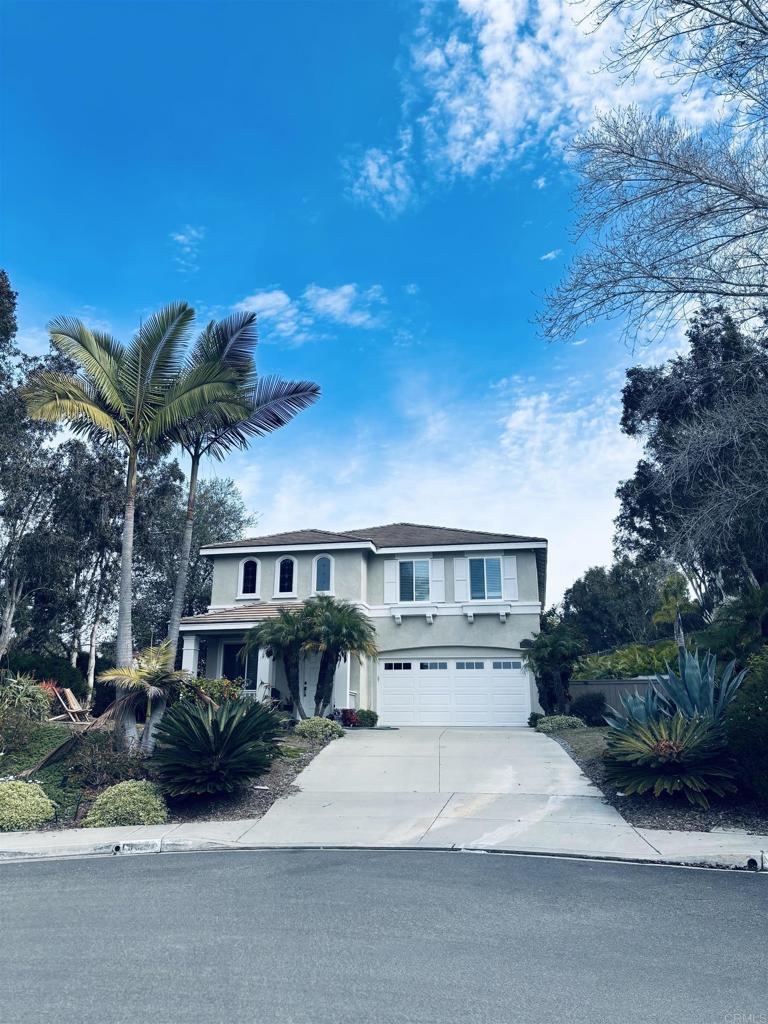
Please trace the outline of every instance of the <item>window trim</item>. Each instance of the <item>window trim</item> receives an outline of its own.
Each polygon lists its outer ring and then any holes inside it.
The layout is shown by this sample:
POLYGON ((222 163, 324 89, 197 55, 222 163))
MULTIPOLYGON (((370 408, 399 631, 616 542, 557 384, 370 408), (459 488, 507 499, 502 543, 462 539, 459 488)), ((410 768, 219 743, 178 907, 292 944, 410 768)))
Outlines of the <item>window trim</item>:
POLYGON ((278 600, 297 597, 297 588, 298 562, 295 556, 282 554, 275 560, 274 583, 274 598, 278 600), (293 562, 293 589, 289 592, 283 592, 279 590, 280 582, 280 565, 287 560, 293 562))
POLYGON ((497 603, 504 600, 504 559, 503 555, 498 555, 490 554, 488 555, 469 555, 467 559, 467 583, 469 595, 469 602, 474 604, 487 603, 497 603), (500 570, 500 595, 497 597, 488 597, 487 568, 487 561, 490 559, 495 559, 499 562, 500 570), (482 560, 484 572, 484 589, 486 596, 482 598, 472 598, 471 562, 482 560))
POLYGON ((319 552, 312 560, 312 596, 329 595, 335 595, 335 560, 333 556, 326 552, 319 552), (328 590, 317 590, 317 563, 322 558, 327 558, 330 562, 330 585, 328 590))
POLYGON ((398 570, 397 583, 398 604, 402 606, 411 606, 420 607, 432 602, 432 557, 423 557, 413 556, 397 559, 398 570), (427 597, 420 600, 415 598, 416 588, 416 577, 414 568, 413 585, 414 598, 410 600, 403 600, 400 595, 401 593, 400 566, 407 561, 414 565, 417 562, 426 562, 428 567, 428 585, 429 591, 427 597))
POLYGON ((260 600, 261 596, 261 591, 262 569, 261 560, 253 556, 247 556, 240 560, 238 567, 237 599, 243 599, 260 600), (247 562, 252 562, 256 563, 256 588, 254 593, 247 593, 243 591, 244 568, 247 562))

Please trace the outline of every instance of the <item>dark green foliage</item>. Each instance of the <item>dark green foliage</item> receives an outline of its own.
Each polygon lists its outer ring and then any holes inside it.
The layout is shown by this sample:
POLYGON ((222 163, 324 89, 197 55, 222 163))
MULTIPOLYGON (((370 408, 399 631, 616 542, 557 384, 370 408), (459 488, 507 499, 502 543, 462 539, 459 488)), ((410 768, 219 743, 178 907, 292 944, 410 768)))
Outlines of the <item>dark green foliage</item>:
POLYGON ((58 687, 71 689, 79 699, 85 697, 86 691, 86 686, 83 674, 64 657, 23 650, 11 650, 8 657, 8 666, 14 672, 33 674, 39 681, 53 681, 58 687))
POLYGON ((107 732, 94 732, 82 738, 69 760, 70 781, 77 785, 97 789, 124 781, 146 778, 146 764, 143 758, 117 748, 112 734, 107 732))
POLYGON ((532 712, 529 716, 527 723, 530 728, 535 728, 538 723, 541 719, 545 717, 542 713, 532 712))
POLYGON ((144 780, 131 780, 118 783, 105 790, 98 796, 83 823, 83 827, 112 827, 119 826, 164 824, 167 820, 167 807, 162 795, 152 783, 144 780))
POLYGON ((243 781, 266 772, 279 751, 278 740, 281 733, 280 716, 268 706, 247 698, 224 702, 216 712, 211 707, 184 701, 178 703, 167 712, 157 730, 157 748, 151 762, 154 773, 165 792, 174 797, 234 791, 243 781))
POLYGON ((720 796, 735 792, 734 773, 728 761, 723 728, 708 717, 687 718, 680 712, 671 717, 663 714, 645 723, 631 719, 622 730, 611 728, 606 735, 605 767, 607 781, 629 795, 651 793, 655 796, 683 794, 692 803, 705 809, 709 806, 708 791, 720 796))
POLYGON ((26 749, 30 743, 37 730, 37 725, 28 715, 16 710, 9 710, 0 713, 0 754, 4 755, 0 763, 0 775, 4 774, 7 759, 7 755, 16 754, 26 749))
POLYGON ((714 650, 721 659, 735 659, 741 668, 746 664, 751 655, 761 652, 768 640, 768 586, 761 587, 748 587, 736 598, 723 604, 716 610, 712 623, 699 637, 700 642, 714 650))
POLYGON ((564 713, 568 699, 568 684, 573 674, 575 664, 585 648, 584 640, 574 627, 567 623, 553 608, 542 615, 540 632, 531 640, 524 640, 521 645, 526 663, 535 675, 540 705, 547 714, 564 713))
POLYGON ((357 712, 357 716, 358 726, 368 728, 374 728, 378 721, 378 714, 373 711, 365 709, 359 709, 357 712))
POLYGON ((535 726, 536 731, 546 734, 550 734, 573 729, 582 729, 586 728, 584 721, 581 719, 572 715, 546 715, 539 719, 535 726))
POLYGON ((198 678, 185 681, 181 687, 181 700, 201 701, 199 694, 200 690, 215 703, 219 704, 227 700, 239 699, 242 695, 243 685, 243 680, 230 680, 226 678, 198 678))
POLYGON ((736 673, 733 661, 726 666, 717 680, 717 660, 711 652, 700 655, 697 651, 694 655, 682 648, 678 656, 678 674, 669 666, 666 673, 657 675, 652 685, 662 702, 666 702, 671 712, 679 712, 688 719, 698 716, 709 717, 717 723, 721 721, 728 705, 734 698, 744 677, 744 671, 736 673))
POLYGON ((580 695, 573 700, 570 706, 569 713, 574 716, 581 718, 588 726, 600 726, 606 723, 604 719, 607 708, 605 692, 601 691, 591 691, 580 695))
POLYGON ((762 801, 768 803, 768 646, 748 661, 747 675, 725 716, 729 748, 736 759, 740 781, 762 801))

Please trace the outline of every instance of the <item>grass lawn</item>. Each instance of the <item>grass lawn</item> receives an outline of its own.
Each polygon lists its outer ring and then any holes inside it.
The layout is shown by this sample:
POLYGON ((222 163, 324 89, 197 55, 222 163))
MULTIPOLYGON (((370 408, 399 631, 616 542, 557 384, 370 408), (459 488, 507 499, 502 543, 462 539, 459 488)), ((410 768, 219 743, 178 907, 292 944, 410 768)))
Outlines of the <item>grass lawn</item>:
POLYGON ((560 737, 565 740, 575 753, 585 760, 596 759, 600 758, 605 748, 605 736, 608 730, 606 726, 599 727, 588 727, 584 729, 572 729, 561 732, 560 737))

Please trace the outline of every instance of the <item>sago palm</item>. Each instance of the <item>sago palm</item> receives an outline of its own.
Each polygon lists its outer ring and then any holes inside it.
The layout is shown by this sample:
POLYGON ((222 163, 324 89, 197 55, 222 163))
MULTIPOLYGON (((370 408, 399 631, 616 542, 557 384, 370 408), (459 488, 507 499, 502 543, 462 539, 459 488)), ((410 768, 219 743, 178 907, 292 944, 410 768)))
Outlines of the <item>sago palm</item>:
POLYGON ((236 388, 232 369, 216 361, 201 361, 182 375, 186 343, 195 311, 183 302, 169 305, 143 322, 129 345, 123 345, 108 334, 92 330, 76 319, 61 316, 48 324, 53 345, 77 365, 74 374, 46 370, 33 378, 23 392, 31 416, 44 420, 67 422, 73 431, 96 439, 118 442, 126 451, 126 496, 122 546, 117 645, 117 664, 127 668, 133 659, 131 621, 133 533, 138 461, 141 452, 167 441, 172 430, 205 412, 214 417, 237 413, 236 388))
POLYGON ((168 629, 172 655, 176 651, 189 567, 199 469, 202 458, 207 455, 221 461, 235 448, 245 449, 253 438, 263 436, 285 426, 293 417, 316 401, 320 393, 318 385, 309 381, 286 381, 277 376, 257 377, 252 355, 257 341, 255 313, 244 313, 231 316, 219 322, 211 322, 200 335, 189 356, 183 373, 192 375, 198 366, 213 362, 229 368, 236 376, 238 404, 226 418, 205 412, 177 429, 174 436, 191 458, 186 519, 180 547, 176 584, 168 629))
POLYGON ((118 695, 114 705, 114 716, 119 720, 129 712, 134 713, 138 703, 146 703, 146 721, 139 748, 143 754, 152 754, 155 742, 155 732, 164 712, 169 697, 179 690, 186 676, 184 671, 174 671, 169 665, 170 644, 166 641, 158 646, 148 648, 138 653, 133 667, 120 667, 107 670, 100 674, 99 681, 115 685, 118 695))
POLYGON ((262 649, 269 658, 282 661, 289 691, 297 717, 302 718, 307 717, 302 705, 300 695, 300 662, 303 649, 308 639, 307 624, 301 608, 282 608, 275 618, 264 620, 246 634, 244 647, 250 654, 262 649))
POLYGON ((315 715, 323 715, 331 703, 334 676, 339 664, 350 656, 356 656, 361 660, 365 657, 373 657, 378 653, 374 626, 368 618, 355 604, 328 596, 322 596, 306 601, 301 615, 305 619, 308 636, 304 644, 304 651, 321 653, 315 697, 315 715))

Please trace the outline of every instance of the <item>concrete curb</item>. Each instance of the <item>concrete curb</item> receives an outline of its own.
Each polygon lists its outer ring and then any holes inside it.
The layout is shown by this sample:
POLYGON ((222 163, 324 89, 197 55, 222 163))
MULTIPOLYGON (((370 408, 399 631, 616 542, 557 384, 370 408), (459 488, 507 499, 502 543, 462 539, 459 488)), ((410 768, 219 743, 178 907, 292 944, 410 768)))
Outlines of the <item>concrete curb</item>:
MULTIPOLYGON (((654 851, 650 844, 648 857, 630 856, 608 851, 589 853, 519 846, 515 847, 444 846, 423 844, 363 845, 321 843, 280 844, 232 841, 202 836, 178 836, 173 834, 180 826, 174 826, 163 835, 143 837, 141 828, 120 830, 130 834, 88 840, 84 830, 77 830, 76 837, 67 836, 64 841, 44 843, 22 842, 15 846, 5 843, 0 846, 0 862, 13 863, 31 861, 158 854, 238 851, 251 852, 300 851, 304 850, 336 852, 418 852, 551 857, 566 859, 672 866, 758 871, 768 872, 768 850, 762 850, 758 836, 753 846, 750 842, 733 849, 704 849, 701 840, 696 841, 700 850, 687 849, 654 851)), ((680 833, 680 837, 710 837, 710 833, 680 833)), ((23 833, 25 839, 37 834, 23 833)), ((157 825, 146 830, 158 830, 157 825)), ((739 839, 751 839, 745 835, 739 839)))

